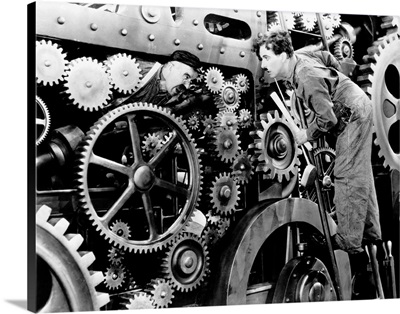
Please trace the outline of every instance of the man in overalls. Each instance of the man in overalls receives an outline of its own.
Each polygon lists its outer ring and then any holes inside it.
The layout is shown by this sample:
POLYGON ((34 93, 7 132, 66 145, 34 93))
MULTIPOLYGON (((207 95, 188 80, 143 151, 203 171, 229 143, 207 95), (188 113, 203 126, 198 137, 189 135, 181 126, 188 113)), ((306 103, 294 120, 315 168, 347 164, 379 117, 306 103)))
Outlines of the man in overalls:
POLYGON ((335 183, 335 190, 334 203, 336 207, 337 224, 337 232, 332 239, 333 248, 337 247, 349 253, 350 260, 353 273, 365 270, 368 262, 368 256, 362 246, 367 243, 379 243, 381 238, 381 231, 379 219, 379 212, 374 184, 371 161, 372 137, 372 103, 366 94, 353 82, 338 70, 340 66, 334 57, 327 51, 294 53, 290 36, 287 31, 278 30, 270 33, 259 42, 259 55, 262 61, 261 65, 272 78, 285 80, 293 86, 296 97, 300 98, 315 114, 316 118, 308 125, 307 129, 302 129, 294 135, 296 142, 300 145, 308 141, 313 141, 328 132, 337 136, 336 145, 336 158, 334 167, 335 183))

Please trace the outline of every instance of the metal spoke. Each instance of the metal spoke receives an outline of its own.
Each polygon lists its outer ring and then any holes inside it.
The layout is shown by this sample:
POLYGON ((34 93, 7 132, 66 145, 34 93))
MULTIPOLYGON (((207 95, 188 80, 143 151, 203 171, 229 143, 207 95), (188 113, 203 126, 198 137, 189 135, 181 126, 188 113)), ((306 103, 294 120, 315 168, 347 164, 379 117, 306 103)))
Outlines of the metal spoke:
POLYGON ((149 162, 149 165, 154 169, 156 168, 159 163, 163 160, 165 156, 173 150, 175 149, 175 146, 178 142, 178 140, 176 132, 174 131, 171 138, 161 149, 149 162))
POLYGON ((128 167, 114 161, 101 157, 97 155, 92 152, 90 156, 90 163, 98 165, 120 173, 129 176, 132 172, 131 168, 128 167))
POLYGON ((46 121, 47 120, 43 119, 36 118, 36 125, 45 125, 46 121))
POLYGON ((127 116, 132 144, 133 155, 136 163, 142 161, 143 159, 139 134, 137 127, 137 126, 134 120, 135 116, 134 114, 131 114, 127 116))
POLYGON ((186 197, 189 197, 190 195, 190 190, 187 189, 176 184, 163 180, 159 178, 156 178, 154 184, 159 187, 167 190, 176 194, 180 194, 186 197))
POLYGON ((148 192, 142 193, 142 197, 144 208, 146 215, 148 223, 149 231, 149 240, 152 241, 157 239, 158 235, 156 224, 154 219, 154 215, 153 208, 151 202, 150 196, 148 192))

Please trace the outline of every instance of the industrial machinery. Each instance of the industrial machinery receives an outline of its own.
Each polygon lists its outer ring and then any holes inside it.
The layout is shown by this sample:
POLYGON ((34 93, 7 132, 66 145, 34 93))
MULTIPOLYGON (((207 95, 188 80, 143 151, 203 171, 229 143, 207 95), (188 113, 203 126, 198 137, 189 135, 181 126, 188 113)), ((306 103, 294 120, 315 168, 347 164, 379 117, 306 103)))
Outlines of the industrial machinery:
POLYGON ((393 262, 399 258, 399 171, 400 37, 398 17, 296 12, 275 12, 262 10, 202 9, 183 7, 161 7, 103 4, 38 2, 34 4, 36 23, 36 80, 36 155, 37 295, 31 310, 43 312, 153 308, 367 299, 379 297, 375 284, 359 284, 351 277, 347 252, 332 249, 325 239, 335 232, 333 164, 335 160, 334 145, 329 137, 312 145, 312 155, 317 171, 315 188, 302 184, 307 164, 304 153, 295 143, 292 130, 271 96, 276 93, 288 109, 295 123, 315 118, 310 110, 295 106, 288 86, 272 80, 262 71, 254 49, 254 41, 269 30, 279 27, 290 30, 295 49, 330 50, 340 62, 345 73, 362 87, 374 102, 375 144, 372 159, 380 210, 384 242, 391 241, 384 262, 379 266, 385 298, 397 298, 399 284, 389 271, 400 272, 393 262), (198 78, 176 99, 172 110, 144 102, 127 103, 117 107, 109 106, 113 100, 133 94, 143 84, 142 62, 166 62, 170 54, 177 49, 191 52, 200 58, 202 65, 198 78))

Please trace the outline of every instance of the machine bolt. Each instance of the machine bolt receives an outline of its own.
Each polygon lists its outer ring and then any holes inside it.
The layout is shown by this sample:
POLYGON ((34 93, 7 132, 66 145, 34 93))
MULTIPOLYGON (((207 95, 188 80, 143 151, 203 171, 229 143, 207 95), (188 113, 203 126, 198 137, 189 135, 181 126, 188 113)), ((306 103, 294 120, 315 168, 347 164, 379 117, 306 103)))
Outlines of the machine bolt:
POLYGON ((231 148, 231 147, 233 143, 231 139, 228 139, 224 141, 223 145, 225 149, 227 149, 231 148))
POLYGON ((114 280, 118 279, 118 275, 114 273, 113 272, 112 279, 114 280))
POLYGON ((150 34, 148 37, 150 41, 154 41, 155 39, 155 35, 154 34, 150 34))
POLYGON ((234 9, 234 12, 237 13, 239 11, 236 9, 234 9))
POLYGON ((126 36, 128 33, 127 28, 126 30, 125 28, 121 30, 121 34, 124 36, 126 36))
POLYGON ((87 81, 85 84, 85 85, 87 88, 91 88, 93 85, 91 81, 87 81))
POLYGON ((161 291, 160 296, 162 297, 160 298, 165 298, 167 294, 165 291, 161 291))
POLYGON ((221 48, 220 51, 221 54, 224 54, 225 52, 225 48, 221 48))
POLYGON ((90 28, 94 31, 96 31, 98 29, 98 25, 94 23, 91 23, 90 28))
POLYGON ((196 19, 194 20, 193 21, 193 25, 197 26, 199 23, 200 22, 196 19))
POLYGON ((259 32, 258 35, 259 38, 263 37, 265 35, 261 32, 259 32))
POLYGON ((257 13, 257 17, 261 17, 261 11, 257 11, 256 15, 257 13))
POLYGON ((241 58, 245 57, 245 52, 243 51, 240 52, 240 57, 243 57, 241 58))
POLYGON ((125 70, 121 73, 125 76, 128 76, 129 74, 130 73, 126 70, 125 70))
POLYGON ((241 164, 240 166, 240 170, 242 170, 242 171, 246 169, 244 168, 246 168, 244 164, 241 164))
POLYGON ((192 267, 194 262, 193 259, 194 258, 188 257, 184 260, 184 265, 188 268, 192 267))
POLYGON ((211 80, 213 84, 216 84, 218 81, 219 80, 215 77, 211 77, 213 78, 211 80))
POLYGON ((57 18, 57 22, 62 25, 63 24, 65 23, 65 18, 61 16, 57 18))
POLYGON ((44 64, 46 67, 50 67, 51 66, 51 62, 49 60, 45 60, 44 63, 44 64))
POLYGON ((200 50, 201 50, 205 47, 201 44, 198 44, 197 48, 200 50))
POLYGON ((175 39, 174 44, 177 46, 179 46, 181 42, 180 41, 179 39, 175 39))
POLYGON ((230 190, 229 186, 226 185, 222 187, 220 191, 220 196, 225 198, 228 199, 230 198, 231 194, 231 188, 230 190))

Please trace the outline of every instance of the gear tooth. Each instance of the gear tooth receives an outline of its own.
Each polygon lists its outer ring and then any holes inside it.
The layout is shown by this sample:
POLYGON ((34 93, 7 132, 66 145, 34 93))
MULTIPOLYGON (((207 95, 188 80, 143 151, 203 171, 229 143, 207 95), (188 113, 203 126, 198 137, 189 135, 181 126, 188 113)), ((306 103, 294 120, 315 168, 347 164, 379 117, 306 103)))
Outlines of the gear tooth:
POLYGON ((87 268, 94 262, 96 258, 95 257, 93 253, 93 252, 84 251, 80 251, 79 253, 81 257, 82 262, 85 266, 87 268))
POLYGON ((84 240, 82 236, 79 234, 68 234, 64 236, 68 239, 71 246, 75 251, 79 249, 79 248, 82 244, 84 240))
POLYGON ((108 293, 106 293, 98 292, 96 296, 96 302, 97 306, 99 309, 104 306, 110 302, 110 297, 108 293))
POLYGON ((67 230, 69 226, 69 222, 64 218, 58 219, 60 218, 56 218, 53 223, 52 219, 50 222, 55 224, 54 225, 55 231, 60 235, 64 235, 67 230))
POLYGON ((96 286, 103 282, 105 278, 104 274, 100 271, 92 271, 90 272, 91 276, 90 278, 93 286, 96 286))
POLYGON ((51 209, 51 208, 46 205, 42 205, 39 209, 36 214, 36 220, 39 221, 47 222, 50 216, 52 210, 51 209))

